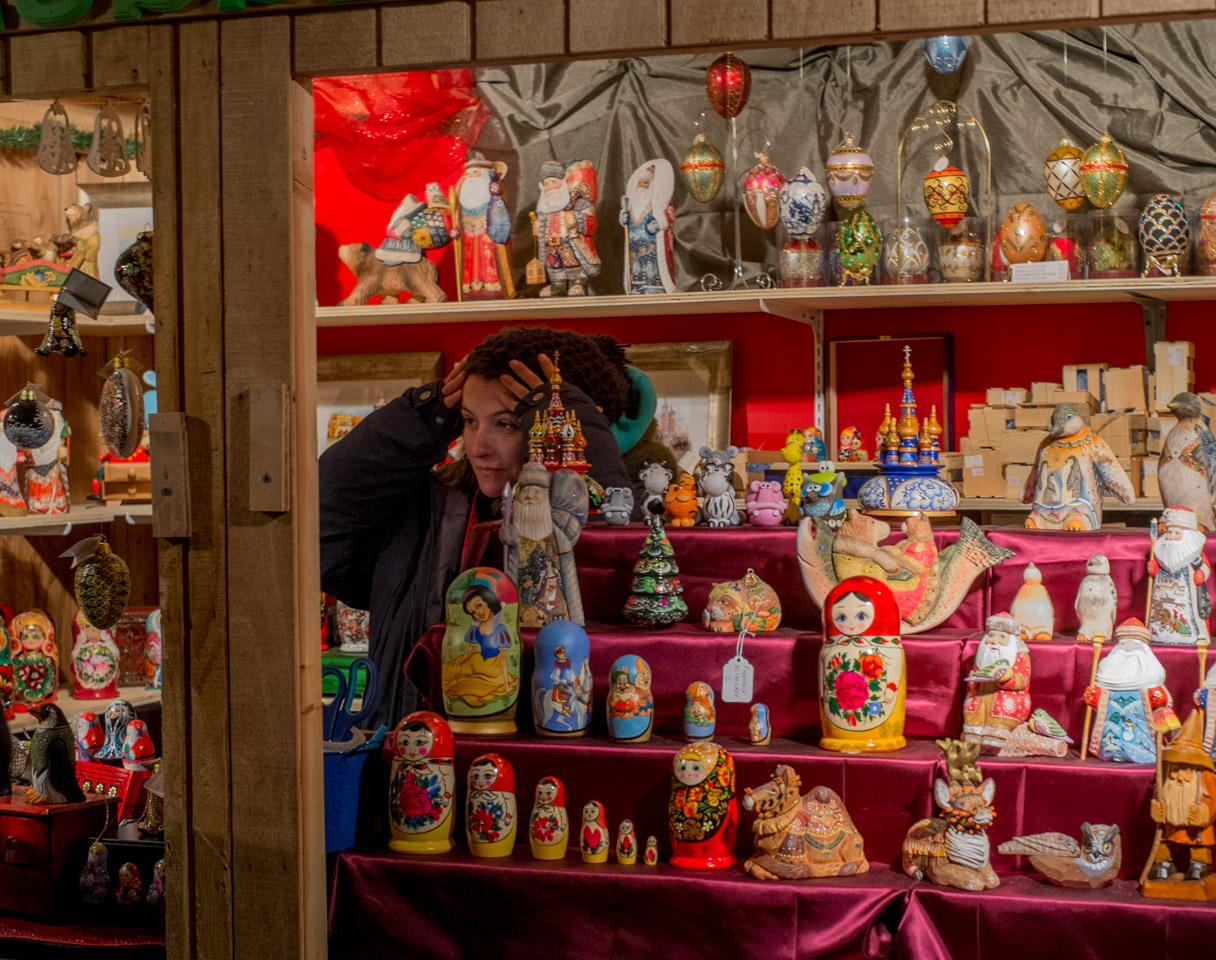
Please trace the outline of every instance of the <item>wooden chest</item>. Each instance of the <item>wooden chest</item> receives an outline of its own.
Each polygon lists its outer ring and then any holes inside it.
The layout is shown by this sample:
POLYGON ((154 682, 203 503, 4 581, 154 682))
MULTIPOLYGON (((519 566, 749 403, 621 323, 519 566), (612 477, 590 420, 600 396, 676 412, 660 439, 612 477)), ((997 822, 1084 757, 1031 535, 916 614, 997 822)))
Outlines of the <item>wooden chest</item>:
POLYGON ((83 804, 27 805, 19 798, 24 788, 14 784, 14 796, 0 797, 0 910, 48 920, 62 919, 80 910, 78 879, 85 862, 89 845, 101 832, 106 822, 107 799, 100 797, 87 799, 83 804))
POLYGON ((146 462, 105 463, 100 486, 100 498, 108 505, 115 505, 125 503, 151 503, 151 487, 150 464, 146 462))

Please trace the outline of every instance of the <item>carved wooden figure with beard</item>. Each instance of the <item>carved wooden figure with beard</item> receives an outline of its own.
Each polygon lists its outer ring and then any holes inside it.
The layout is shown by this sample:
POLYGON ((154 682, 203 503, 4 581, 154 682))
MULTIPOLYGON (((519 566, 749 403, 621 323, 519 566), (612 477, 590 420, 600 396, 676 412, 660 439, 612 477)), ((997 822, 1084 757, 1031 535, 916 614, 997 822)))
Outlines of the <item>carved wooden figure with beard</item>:
POLYGON ((625 251, 624 292, 629 294, 676 293, 673 257, 673 230, 676 213, 671 201, 674 184, 674 173, 670 162, 662 158, 647 161, 634 171, 627 184, 626 195, 621 198, 620 223, 625 229, 625 251))
POLYGON ((1212 758, 1201 744, 1199 712, 1191 713, 1176 737, 1163 749, 1154 798, 1150 806, 1151 817, 1158 826, 1157 845, 1146 877, 1142 877, 1142 893, 1149 897, 1196 900, 1209 900, 1216 897, 1216 876, 1211 872, 1212 848, 1216 843, 1216 783, 1212 758))
POLYGON ((456 186, 453 222, 453 236, 458 242, 462 299, 495 299, 514 297, 509 248, 511 217, 501 191, 507 171, 506 163, 488 161, 470 154, 463 176, 456 186))
POLYGON ((1166 533, 1155 541, 1147 569, 1153 580, 1149 624, 1152 642, 1181 645, 1207 644, 1210 640, 1209 622, 1211 603, 1208 582, 1211 578, 1211 567, 1204 553, 1205 535, 1198 528, 1195 511, 1184 507, 1172 507, 1163 513, 1166 533))
POLYGON ((598 275, 601 265, 593 237, 598 223, 594 205, 597 198, 597 186, 594 168, 590 161, 577 161, 567 164, 548 160, 541 167, 541 194, 537 202, 533 225, 549 282, 539 293, 541 297, 587 295, 587 280, 598 275))

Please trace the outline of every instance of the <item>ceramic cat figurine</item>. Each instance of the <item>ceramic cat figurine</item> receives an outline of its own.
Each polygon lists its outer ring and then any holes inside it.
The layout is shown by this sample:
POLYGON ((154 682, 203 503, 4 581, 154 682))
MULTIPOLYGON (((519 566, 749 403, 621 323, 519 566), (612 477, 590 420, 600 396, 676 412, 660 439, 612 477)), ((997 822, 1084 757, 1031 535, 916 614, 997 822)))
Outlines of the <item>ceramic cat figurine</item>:
POLYGON ((491 753, 476 758, 471 764, 468 776, 468 797, 466 807, 466 830, 470 853, 478 857, 489 858, 509 856, 514 846, 517 832, 517 814, 513 768, 505 757, 491 753))
POLYGON ((669 826, 672 845, 671 865, 691 869, 726 869, 735 863, 734 849, 738 820, 738 808, 735 793, 735 769, 733 759, 727 751, 711 741, 697 741, 682 748, 674 757, 669 808, 669 826))
POLYGON ((580 848, 584 863, 606 863, 610 847, 610 839, 604 806, 600 801, 590 801, 583 807, 582 822, 580 833, 580 848))
POLYGON ((448 722, 454 734, 508 735, 517 731, 514 719, 520 683, 521 647, 518 632, 518 594, 512 581, 500 571, 489 567, 477 567, 462 572, 453 582, 446 595, 447 624, 441 647, 443 700, 448 722))
POLYGON ((452 849, 453 818, 452 811, 455 792, 454 745, 450 725, 436 713, 418 710, 402 719, 393 732, 389 744, 392 755, 389 800, 391 838, 388 849, 398 852, 418 854, 445 853, 452 849))
POLYGON ((544 777, 538 782, 535 794, 535 802, 531 813, 529 829, 529 840, 533 858, 540 860, 563 860, 566 854, 568 845, 568 818, 565 803, 565 790, 561 780, 555 777, 544 777))

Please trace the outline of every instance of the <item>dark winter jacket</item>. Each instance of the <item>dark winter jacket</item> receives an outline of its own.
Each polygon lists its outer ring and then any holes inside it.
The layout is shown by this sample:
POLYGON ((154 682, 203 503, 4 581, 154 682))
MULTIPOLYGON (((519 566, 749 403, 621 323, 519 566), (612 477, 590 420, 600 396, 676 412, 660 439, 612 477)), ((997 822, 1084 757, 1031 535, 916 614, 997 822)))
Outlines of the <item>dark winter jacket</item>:
MULTIPOLYGON (((370 415, 319 459, 319 476, 322 589, 351 606, 370 611, 370 657, 377 667, 382 697, 377 721, 391 726, 418 706, 417 693, 402 672, 406 657, 429 627, 445 620, 444 595, 459 570, 465 536, 472 521, 489 518, 498 504, 490 505, 484 496, 435 469, 462 428, 461 410, 443 404, 440 381, 411 389, 370 415)), ((604 487, 630 484, 621 455, 606 419, 583 392, 569 383, 562 383, 561 396, 565 409, 574 411, 582 423, 591 475, 604 487)), ((537 411, 548 406, 548 385, 532 390, 515 410, 525 434, 537 411)))

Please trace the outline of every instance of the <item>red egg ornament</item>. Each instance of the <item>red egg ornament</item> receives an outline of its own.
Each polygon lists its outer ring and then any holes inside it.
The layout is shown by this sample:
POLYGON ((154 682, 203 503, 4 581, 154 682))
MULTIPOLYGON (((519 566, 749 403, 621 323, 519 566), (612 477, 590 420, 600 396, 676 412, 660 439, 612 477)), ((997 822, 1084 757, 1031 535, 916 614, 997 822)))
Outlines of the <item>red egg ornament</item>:
POLYGON ((743 194, 747 213, 754 223, 762 229, 770 229, 776 225, 779 215, 779 198, 780 192, 786 181, 782 173, 770 163, 768 156, 760 155, 757 164, 746 173, 743 180, 743 194))
POLYGON ((728 52, 713 62, 706 72, 706 93, 710 103, 718 114, 727 120, 736 117, 742 110, 749 98, 751 81, 750 70, 746 64, 732 53, 728 52))

